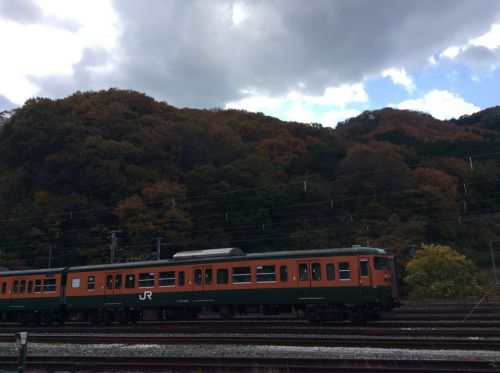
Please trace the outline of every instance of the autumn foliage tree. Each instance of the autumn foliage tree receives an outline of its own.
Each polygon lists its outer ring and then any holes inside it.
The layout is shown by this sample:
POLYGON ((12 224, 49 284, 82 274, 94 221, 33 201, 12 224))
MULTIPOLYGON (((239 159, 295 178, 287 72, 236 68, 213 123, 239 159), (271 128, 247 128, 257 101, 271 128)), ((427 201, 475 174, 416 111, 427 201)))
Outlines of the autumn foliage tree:
POLYGON ((479 266, 491 263, 484 242, 500 236, 498 186, 500 167, 498 152, 500 141, 500 108, 494 108, 454 121, 440 121, 422 113, 391 109, 367 111, 334 128, 284 121, 263 114, 231 109, 225 110, 179 109, 135 91, 111 89, 97 92, 77 92, 64 99, 33 98, 27 101, 23 107, 8 113, 0 113, 0 265, 33 268, 46 266, 49 243, 55 244, 54 265, 63 266, 109 262, 110 231, 119 230, 118 245, 122 258, 151 257, 155 250, 154 237, 162 236, 170 251, 161 252, 164 259, 179 250, 236 246, 247 252, 351 246, 357 244, 394 248, 401 256, 407 246, 420 242, 442 242, 469 254, 479 266))
POLYGON ((463 255, 448 246, 436 245, 423 245, 417 252, 415 258, 408 262, 406 269, 407 274, 404 280, 410 289, 409 296, 413 298, 443 298, 462 297, 481 294, 481 289, 478 279, 478 271, 475 265, 463 255))
POLYGON ((128 197, 119 203, 113 212, 117 217, 120 225, 130 239, 142 240, 158 236, 165 238, 170 242, 181 240, 183 232, 191 228, 192 224, 188 210, 189 206, 185 199, 185 189, 180 185, 173 182, 161 181, 143 189, 140 195, 135 195, 128 197))

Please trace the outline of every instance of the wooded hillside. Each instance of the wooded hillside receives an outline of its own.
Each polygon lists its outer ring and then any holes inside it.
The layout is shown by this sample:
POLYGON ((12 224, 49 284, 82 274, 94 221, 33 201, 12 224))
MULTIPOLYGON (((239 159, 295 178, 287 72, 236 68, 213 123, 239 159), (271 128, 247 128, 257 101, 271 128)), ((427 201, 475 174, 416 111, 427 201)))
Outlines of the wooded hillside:
POLYGON ((262 114, 233 110, 208 110, 178 109, 136 92, 112 89, 107 91, 78 93, 61 100, 31 99, 8 119, 5 115, 0 131, 0 264, 11 268, 46 267, 51 246, 53 266, 109 262, 110 232, 117 231, 117 259, 125 261, 155 256, 157 237, 163 237, 162 258, 181 250, 235 246, 248 252, 349 246, 356 244, 393 248, 403 256, 407 247, 424 243, 441 243, 455 247, 481 265, 490 263, 488 240, 500 239, 500 106, 457 120, 444 122, 422 113, 389 109, 366 112, 332 129, 313 124, 288 123, 262 114))

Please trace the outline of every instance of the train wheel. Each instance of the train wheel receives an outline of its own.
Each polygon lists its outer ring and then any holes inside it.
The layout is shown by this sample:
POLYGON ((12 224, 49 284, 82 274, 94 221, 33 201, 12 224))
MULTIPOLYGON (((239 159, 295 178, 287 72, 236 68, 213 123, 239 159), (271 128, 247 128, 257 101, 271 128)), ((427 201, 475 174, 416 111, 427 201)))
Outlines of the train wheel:
POLYGON ((224 319, 230 319, 234 317, 235 313, 235 307, 231 306, 222 306, 219 311, 220 317, 224 319))
POLYGON ((131 323, 135 324, 139 322, 137 321, 140 321, 141 317, 141 312, 138 310, 131 310, 130 313, 130 319, 131 323))
POLYGON ((23 325, 30 326, 35 326, 40 324, 40 318, 38 313, 30 312, 29 312, 22 315, 20 320, 23 325))
POLYGON ((311 307, 306 310, 306 319, 312 324, 317 324, 321 323, 325 320, 326 316, 325 309, 322 307, 311 307))
POLYGON ((115 316, 116 316, 116 321, 122 324, 126 324, 128 323, 130 319, 130 315, 128 310, 120 310, 119 312, 118 310, 115 316))
POLYGON ((368 314, 369 316, 368 310, 364 307, 361 306, 357 307, 353 307, 349 309, 348 318, 353 324, 357 324, 360 325, 365 324, 368 320, 369 319, 368 314))
POLYGON ((113 320, 113 312, 109 310, 103 310, 101 314, 101 319, 104 324, 110 324, 113 320))
POLYGON ((42 324, 51 325, 53 322, 54 321, 52 316, 51 314, 47 312, 48 313, 42 313, 40 316, 40 321, 42 324))
POLYGON ((94 311, 87 314, 87 321, 93 324, 98 324, 99 322, 98 313, 95 311, 94 311))

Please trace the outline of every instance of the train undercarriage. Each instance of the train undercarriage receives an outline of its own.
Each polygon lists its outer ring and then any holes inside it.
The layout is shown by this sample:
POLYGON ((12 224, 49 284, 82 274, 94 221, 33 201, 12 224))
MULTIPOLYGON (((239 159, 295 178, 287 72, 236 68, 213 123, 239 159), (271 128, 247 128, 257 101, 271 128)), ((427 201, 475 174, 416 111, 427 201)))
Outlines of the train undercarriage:
POLYGON ((304 319, 312 323, 321 323, 327 321, 348 321, 359 324, 380 319, 381 313, 391 308, 379 303, 375 304, 295 304, 273 305, 229 305, 198 307, 154 308, 103 308, 87 310, 69 311, 62 309, 54 311, 20 311, 0 313, 0 322, 17 322, 27 325, 51 324, 56 323, 62 324, 68 321, 75 322, 88 322, 94 324, 125 323, 136 323, 140 321, 168 321, 195 320, 202 313, 220 317, 224 319, 231 319, 235 316, 258 315, 270 316, 277 315, 293 315, 300 319, 304 319))

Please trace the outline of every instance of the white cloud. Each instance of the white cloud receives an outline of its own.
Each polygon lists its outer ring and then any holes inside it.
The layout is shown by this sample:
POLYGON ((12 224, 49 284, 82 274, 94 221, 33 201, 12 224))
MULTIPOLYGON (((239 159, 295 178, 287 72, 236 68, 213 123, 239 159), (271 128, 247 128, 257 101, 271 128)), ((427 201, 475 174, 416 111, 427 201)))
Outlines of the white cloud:
POLYGON ((488 32, 478 37, 470 39, 462 45, 449 47, 439 54, 439 58, 446 58, 452 60, 458 60, 463 61, 472 66, 488 66, 490 70, 495 70, 500 64, 500 24, 498 23, 492 25, 488 32))
POLYGON ((440 57, 444 57, 446 58, 453 59, 458 56, 461 51, 463 47, 453 46, 444 50, 444 51, 439 54, 440 57))
POLYGON ((300 101, 292 102, 290 107, 284 114, 284 119, 291 121, 295 121, 305 123, 317 122, 317 115, 311 110, 307 108, 300 101))
POLYGON ((232 6, 232 13, 231 18, 234 25, 237 26, 241 24, 247 17, 247 12, 246 12, 243 4, 239 3, 234 3, 232 6))
POLYGON ((36 95, 40 88, 37 84, 33 82, 34 78, 50 76, 71 76, 74 72, 73 66, 81 60, 85 48, 103 48, 110 51, 114 46, 118 37, 117 18, 109 1, 93 0, 67 1, 61 0, 38 1, 42 14, 40 21, 30 24, 26 24, 12 20, 0 18, 0 35, 7 36, 2 38, 2 47, 4 55, 0 62, 0 93, 13 102, 20 104, 30 97, 36 95))
POLYGON ((470 40, 469 44, 476 46, 482 46, 487 48, 491 50, 498 48, 500 45, 500 24, 494 24, 491 28, 489 32, 479 37, 470 40))
POLYGON ((335 110, 335 109, 327 112, 321 116, 319 122, 326 126, 331 127, 336 127, 337 123, 344 121, 346 119, 358 116, 361 112, 360 110, 352 109, 341 109, 335 110))
POLYGON ((234 109, 245 110, 253 112, 264 112, 270 115, 275 115, 278 111, 284 104, 284 98, 274 98, 270 96, 264 95, 253 94, 249 96, 238 101, 230 102, 226 104, 226 108, 230 108, 234 109))
POLYGON ((360 103, 364 103, 368 101, 368 97, 362 83, 358 83, 352 85, 346 84, 336 87, 330 87, 326 88, 322 96, 316 96, 298 95, 298 99, 310 104, 327 105, 333 105, 344 108, 348 103, 352 103, 356 102, 360 103))
POLYGON ((382 77, 389 77, 395 85, 400 85, 404 87, 407 91, 411 93, 415 90, 415 85, 411 77, 406 73, 405 69, 398 70, 393 68, 382 71, 382 77))
POLYGON ((241 109, 256 112, 263 112, 269 115, 275 116, 283 120, 294 121, 306 123, 316 122, 327 126, 334 127, 337 123, 360 113, 358 109, 346 108, 349 104, 368 102, 368 96, 362 83, 349 85, 345 84, 337 87, 328 87, 321 96, 307 95, 294 89, 284 96, 276 97, 260 94, 254 90, 248 90, 243 92, 248 96, 240 100, 227 103, 225 108, 241 109))
POLYGON ((471 114, 480 110, 478 106, 468 102, 456 94, 445 90, 433 90, 421 98, 404 101, 395 106, 396 108, 414 110, 426 112, 438 119, 444 120, 447 119, 456 118, 462 115, 471 114))

